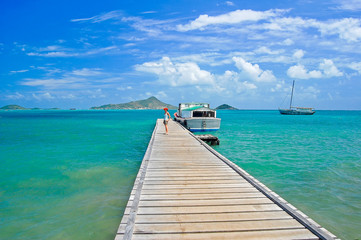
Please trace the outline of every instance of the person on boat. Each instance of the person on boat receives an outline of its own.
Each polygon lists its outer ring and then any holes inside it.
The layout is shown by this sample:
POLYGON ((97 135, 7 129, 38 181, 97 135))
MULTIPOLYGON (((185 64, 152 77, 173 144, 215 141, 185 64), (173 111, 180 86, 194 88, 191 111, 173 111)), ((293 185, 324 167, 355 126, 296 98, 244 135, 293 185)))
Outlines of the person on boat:
POLYGON ((168 111, 168 108, 164 108, 165 113, 164 114, 164 120, 163 122, 165 126, 166 134, 168 134, 168 123, 171 117, 168 111))

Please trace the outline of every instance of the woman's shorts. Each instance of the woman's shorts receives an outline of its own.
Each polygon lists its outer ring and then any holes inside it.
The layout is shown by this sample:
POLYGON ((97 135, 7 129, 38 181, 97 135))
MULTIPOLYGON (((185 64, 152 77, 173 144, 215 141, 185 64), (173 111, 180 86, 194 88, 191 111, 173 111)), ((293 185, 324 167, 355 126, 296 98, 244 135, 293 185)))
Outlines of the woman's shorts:
POLYGON ((169 122, 165 120, 163 121, 164 125, 167 125, 168 123, 169 122))

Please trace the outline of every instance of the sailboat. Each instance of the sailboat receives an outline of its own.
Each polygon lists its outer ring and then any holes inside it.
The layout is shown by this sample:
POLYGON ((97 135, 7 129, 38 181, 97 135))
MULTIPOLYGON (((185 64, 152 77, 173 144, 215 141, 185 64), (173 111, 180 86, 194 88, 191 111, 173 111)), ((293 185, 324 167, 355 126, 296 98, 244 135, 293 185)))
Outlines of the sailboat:
POLYGON ((280 109, 279 107, 279 112, 284 115, 311 115, 315 113, 315 112, 314 108, 297 107, 293 107, 292 104, 293 99, 294 85, 295 81, 293 80, 292 90, 290 102, 290 106, 289 109, 280 109))

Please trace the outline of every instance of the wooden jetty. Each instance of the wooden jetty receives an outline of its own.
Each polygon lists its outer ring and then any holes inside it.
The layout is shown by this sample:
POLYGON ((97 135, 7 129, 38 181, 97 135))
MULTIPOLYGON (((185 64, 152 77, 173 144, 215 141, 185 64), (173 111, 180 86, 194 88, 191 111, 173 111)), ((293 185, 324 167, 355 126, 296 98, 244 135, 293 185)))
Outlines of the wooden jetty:
POLYGON ((336 239, 336 237, 294 207, 242 169, 214 150, 196 137, 178 123, 173 121, 169 121, 169 135, 165 135, 164 127, 161 120, 157 120, 156 125, 136 179, 127 205, 116 235, 115 239, 237 239, 336 239))

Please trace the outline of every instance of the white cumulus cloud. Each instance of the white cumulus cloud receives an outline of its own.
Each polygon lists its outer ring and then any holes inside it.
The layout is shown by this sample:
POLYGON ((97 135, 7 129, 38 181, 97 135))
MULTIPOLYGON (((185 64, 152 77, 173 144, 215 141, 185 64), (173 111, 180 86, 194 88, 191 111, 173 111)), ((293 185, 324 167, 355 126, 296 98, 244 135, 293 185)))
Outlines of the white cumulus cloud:
POLYGON ((284 45, 289 46, 294 44, 294 41, 292 39, 288 38, 286 39, 281 43, 284 45))
POLYGON ((154 62, 147 62, 140 65, 136 65, 135 68, 138 71, 152 73, 158 76, 158 83, 165 85, 169 85, 174 87, 178 86, 193 85, 214 85, 214 76, 209 72, 201 69, 197 64, 193 62, 179 63, 173 63, 169 57, 163 57, 160 61, 154 62))
POLYGON ((317 30, 321 33, 321 37, 325 37, 329 36, 336 35, 341 39, 343 39, 349 42, 357 42, 361 40, 361 18, 350 18, 332 19, 324 21, 313 19, 306 19, 299 17, 275 17, 269 19, 263 24, 258 26, 261 28, 275 32, 293 34, 297 37, 297 34, 305 34, 304 30, 313 28, 317 30))
POLYGON ((257 86, 253 83, 252 83, 247 80, 242 80, 242 76, 237 72, 227 70, 223 75, 217 76, 217 79, 218 89, 225 90, 232 94, 232 92, 240 93, 243 92, 250 90, 257 89, 257 86))
POLYGON ((276 78, 270 70, 262 70, 259 66, 258 64, 252 64, 246 61, 241 57, 234 57, 232 58, 235 63, 236 67, 240 70, 242 75, 246 78, 254 81, 261 82, 271 82, 276 80, 276 78))
POLYGON ((341 76, 344 74, 338 70, 338 69, 334 64, 332 60, 328 59, 323 59, 325 60, 321 63, 320 64, 319 68, 324 71, 323 72, 325 77, 334 77, 341 76))
POLYGON ((300 59, 304 56, 305 52, 303 50, 299 49, 300 50, 296 50, 293 55, 294 58, 299 59, 300 59))
POLYGON ((340 38, 345 40, 349 42, 356 42, 361 40, 361 19, 351 18, 344 18, 342 19, 333 20, 326 22, 318 22, 315 24, 319 29, 322 35, 339 35, 340 38))
POLYGON ((305 66, 300 64, 297 65, 293 66, 292 66, 288 69, 287 74, 288 76, 292 78, 305 79, 316 78, 320 78, 322 77, 322 73, 321 72, 316 70, 310 71, 306 70, 305 66))
POLYGON ((341 76, 343 75, 334 64, 332 60, 328 59, 324 59, 322 63, 320 63, 319 68, 318 70, 314 70, 310 71, 307 70, 304 65, 300 64, 298 64, 294 66, 292 66, 288 69, 287 74, 289 77, 301 79, 320 78, 328 78, 341 76))
MULTIPOLYGON (((317 22, 316 20, 312 19, 304 19, 300 17, 280 17, 276 18, 273 18, 268 22, 261 26, 265 29, 273 31, 279 31, 291 33, 298 33, 300 29, 312 27, 314 27, 317 22)), ((292 40, 288 41, 288 42, 292 44, 293 42, 292 40)))

